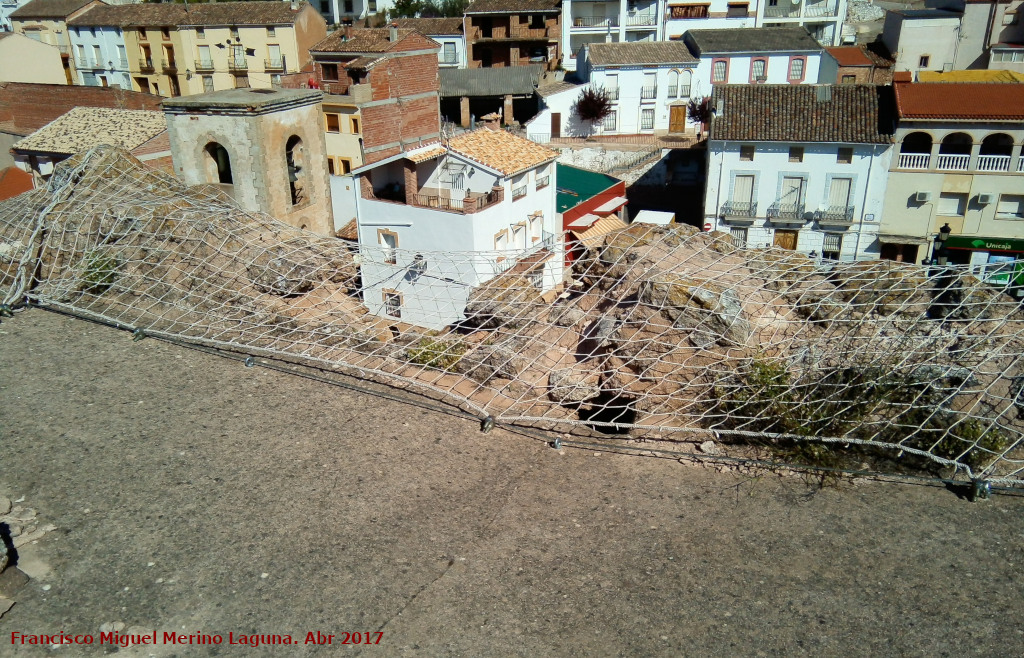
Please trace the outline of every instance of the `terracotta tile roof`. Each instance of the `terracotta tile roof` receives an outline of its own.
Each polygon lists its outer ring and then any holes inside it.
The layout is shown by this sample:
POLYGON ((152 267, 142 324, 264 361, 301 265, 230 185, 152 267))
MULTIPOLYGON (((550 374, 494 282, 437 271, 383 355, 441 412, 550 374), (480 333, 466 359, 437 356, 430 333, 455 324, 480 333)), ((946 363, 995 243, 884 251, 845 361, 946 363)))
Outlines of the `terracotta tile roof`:
POLYGON ((439 35, 448 35, 457 36, 463 34, 463 20, 460 18, 403 18, 394 20, 398 25, 399 29, 407 29, 414 30, 426 36, 439 35))
POLYGON ((607 234, 622 229, 628 228, 627 224, 614 214, 610 214, 600 218, 584 230, 576 231, 571 231, 586 248, 593 248, 599 246, 607 234))
POLYGON ((381 53, 431 47, 438 48, 440 45, 412 29, 398 29, 398 39, 392 43, 389 38, 390 28, 369 28, 353 30, 351 38, 346 40, 344 30, 337 30, 310 48, 310 52, 359 53, 381 53))
POLYGON ((470 158, 507 176, 513 175, 555 159, 558 153, 541 145, 503 130, 492 130, 484 128, 453 137, 448 144, 450 150, 470 158))
POLYGON ((706 53, 767 52, 821 51, 822 47, 803 26, 793 26, 780 27, 707 29, 693 29, 684 33, 683 39, 692 46, 695 55, 706 53))
POLYGON ((693 56, 688 45, 681 41, 667 41, 663 42, 636 42, 598 43, 588 44, 588 55, 591 63, 598 66, 639 65, 646 64, 679 64, 694 63, 698 60, 693 56))
POLYGON ((354 218, 351 220, 335 233, 335 236, 342 239, 356 241, 358 240, 358 225, 357 220, 354 218))
POLYGON ((722 112, 712 120, 710 138, 720 140, 855 143, 892 143, 893 120, 889 87, 868 85, 716 85, 712 97, 712 108, 722 102, 722 112))
POLYGON ((31 175, 15 167, 9 167, 0 171, 0 201, 9 199, 22 193, 33 189, 33 180, 31 175))
POLYGON ((446 153, 446 149, 442 146, 439 145, 422 151, 416 151, 412 152, 408 155, 408 159, 415 163, 422 162, 437 157, 446 153))
POLYGON ((72 154, 100 144, 110 144, 131 150, 145 143, 167 129, 164 114, 158 111, 79 107, 72 110, 25 138, 15 143, 12 148, 16 150, 63 154, 72 154))
POLYGON ((8 15, 12 18, 65 18, 94 0, 33 0, 8 15))
POLYGON ((917 75, 920 82, 930 82, 959 83, 963 82, 994 83, 1017 83, 1024 82, 1024 73, 1007 70, 985 69, 975 70, 957 70, 944 72, 934 71, 919 71, 917 75))
POLYGON ((561 0, 474 0, 465 10, 465 14, 490 13, 548 12, 557 12, 560 8, 561 0))
POLYGON ((873 64, 872 59, 867 56, 860 46, 844 46, 828 48, 826 50, 837 62, 840 66, 849 67, 867 67, 873 64))
POLYGON ((947 119, 1024 121, 1024 84, 992 83, 900 83, 894 85, 898 114, 901 119, 947 119))
POLYGON ((159 110, 163 99, 159 96, 137 92, 98 87, 6 82, 0 82, 0 131, 22 136, 29 135, 77 106, 134 109, 159 110))
POLYGON ((147 3, 94 7, 67 23, 73 26, 87 26, 94 25, 128 27, 133 26, 214 26, 237 25, 290 25, 308 3, 302 2, 292 11, 289 2, 273 1, 250 1, 246 2, 194 3, 187 5, 175 3, 147 3))

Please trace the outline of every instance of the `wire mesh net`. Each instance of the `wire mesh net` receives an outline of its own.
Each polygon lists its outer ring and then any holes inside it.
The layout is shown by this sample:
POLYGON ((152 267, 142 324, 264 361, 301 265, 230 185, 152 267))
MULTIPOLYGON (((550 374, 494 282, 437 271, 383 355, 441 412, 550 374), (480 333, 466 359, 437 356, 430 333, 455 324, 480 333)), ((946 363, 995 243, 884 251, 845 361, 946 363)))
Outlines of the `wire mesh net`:
POLYGON ((101 146, 59 164, 47 186, 0 204, 0 291, 7 306, 30 302, 157 335, 320 367, 417 391, 502 422, 586 435, 697 441, 708 439, 809 458, 826 453, 857 460, 873 455, 891 468, 950 468, 959 474, 1014 485, 1024 484, 1024 371, 1024 312, 1009 292, 1013 274, 984 281, 967 267, 930 268, 888 261, 821 263, 785 249, 740 249, 724 234, 637 224, 565 249, 565 235, 545 240, 543 250, 478 253, 416 253, 325 238, 240 209, 216 186, 186 187, 174 178, 146 168, 122 150, 101 146), (560 285, 546 294, 538 265, 557 262, 560 285))

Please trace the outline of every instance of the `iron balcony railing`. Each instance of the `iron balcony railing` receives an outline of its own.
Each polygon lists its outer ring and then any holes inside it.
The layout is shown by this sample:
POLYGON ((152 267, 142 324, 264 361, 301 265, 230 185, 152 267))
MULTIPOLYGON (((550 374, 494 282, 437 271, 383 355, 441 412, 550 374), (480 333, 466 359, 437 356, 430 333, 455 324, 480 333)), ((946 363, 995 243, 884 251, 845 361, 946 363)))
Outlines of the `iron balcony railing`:
POLYGON ((197 72, 210 72, 214 71, 214 65, 212 60, 201 60, 195 60, 195 67, 197 72))
POLYGON ((817 218, 819 222, 829 224, 848 224, 853 222, 855 209, 854 206, 829 206, 817 213, 817 218))
POLYGON ((177 73, 177 67, 175 61, 169 61, 165 60, 162 65, 162 71, 167 74, 172 74, 172 75, 177 73))
POLYGON ((538 177, 536 181, 536 189, 541 189, 548 186, 550 182, 550 175, 546 175, 548 176, 538 177))
POLYGON ((657 15, 654 13, 646 13, 642 14, 627 15, 626 20, 626 27, 638 27, 655 26, 657 23, 657 15))
POLYGON ((822 17, 831 17, 837 15, 838 2, 818 2, 816 3, 806 3, 804 11, 804 16, 817 18, 822 17))
POLYGON ((285 66, 285 62, 283 57, 274 59, 272 58, 264 60, 264 71, 284 71, 286 67, 285 66))
POLYGON ((246 58, 229 58, 228 63, 228 67, 229 71, 247 71, 248 65, 246 58))
POLYGON ((768 219, 795 220, 803 220, 805 204, 782 203, 777 201, 769 206, 767 213, 768 219))
POLYGON ((612 27, 618 27, 618 16, 582 16, 572 18, 572 27, 577 28, 612 27))
POLYGON ((511 254, 504 257, 501 261, 496 261, 494 267, 496 276, 512 268, 522 260, 542 249, 551 249, 556 246, 561 235, 542 230, 541 239, 533 243, 525 249, 517 249, 511 254))
POLYGON ((525 183, 518 187, 512 189, 512 200, 516 200, 523 197, 527 195, 527 187, 525 183))
POLYGON ((728 201, 721 206, 720 215, 724 217, 756 217, 757 202, 728 201))
POLYGON ((641 99, 652 99, 656 98, 657 94, 657 86, 651 86, 647 87, 641 87, 641 99))
POLYGON ((609 99, 614 101, 619 99, 619 92, 618 88, 613 88, 609 89, 604 89, 609 99))
POLYGON ((458 199, 443 197, 438 195, 416 194, 413 199, 413 205, 430 208, 434 208, 449 211, 462 213, 464 210, 463 199, 458 199))
POLYGON ((152 58, 140 58, 139 63, 139 71, 154 71, 154 66, 152 58))
POLYGON ((765 7, 764 16, 771 18, 778 18, 799 17, 800 13, 800 5, 792 6, 788 0, 779 0, 778 6, 769 6, 765 7))

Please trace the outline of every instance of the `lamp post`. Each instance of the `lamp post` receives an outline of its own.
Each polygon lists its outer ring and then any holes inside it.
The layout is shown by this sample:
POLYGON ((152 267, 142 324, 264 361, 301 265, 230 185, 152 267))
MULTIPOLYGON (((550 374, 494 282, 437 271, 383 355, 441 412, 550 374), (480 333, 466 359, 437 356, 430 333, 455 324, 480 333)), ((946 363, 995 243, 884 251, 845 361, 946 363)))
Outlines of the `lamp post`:
POLYGON ((945 244, 951 234, 952 230, 948 223, 946 223, 940 228, 936 238, 934 252, 934 257, 938 265, 943 266, 947 265, 948 261, 948 252, 945 247, 945 244))

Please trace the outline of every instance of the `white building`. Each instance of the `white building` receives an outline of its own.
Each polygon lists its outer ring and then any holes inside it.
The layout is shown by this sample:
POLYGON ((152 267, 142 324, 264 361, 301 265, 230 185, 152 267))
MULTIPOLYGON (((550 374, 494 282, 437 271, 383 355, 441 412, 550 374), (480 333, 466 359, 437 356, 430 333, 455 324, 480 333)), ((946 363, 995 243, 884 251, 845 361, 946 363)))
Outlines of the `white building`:
POLYGON ((870 85, 726 85, 716 87, 711 100, 717 111, 710 128, 705 220, 712 229, 730 233, 736 242, 754 246, 773 245, 806 253, 814 251, 828 259, 847 260, 878 258, 878 233, 892 150, 892 132, 879 127, 892 125, 884 96, 890 88, 870 85))
POLYGON ((666 10, 666 0, 610 0, 596 2, 589 0, 562 0, 562 22, 563 66, 568 70, 576 70, 580 49, 586 44, 612 42, 659 41, 665 39, 663 18, 666 10))
POLYGON ((119 86, 123 89, 132 89, 127 52, 122 29, 114 26, 100 26, 68 26, 68 33, 78 78, 76 83, 85 86, 119 86))
POLYGON ((893 10, 887 12, 883 28, 882 41, 894 59, 894 72, 908 71, 914 73, 921 71, 948 71, 956 68, 957 50, 959 42, 961 15, 952 11, 930 9, 926 10, 893 10))
POLYGON ((948 242, 952 262, 986 265, 1007 256, 1024 257, 1024 83, 910 83, 897 76, 894 85, 899 120, 882 221, 883 258, 912 261, 930 258, 930 245, 938 230, 948 224, 953 233, 948 242))
POLYGON ((31 0, 0 0, 0 32, 13 30, 9 15, 20 7, 28 3, 31 0))
POLYGON ((797 25, 805 27, 822 46, 838 46, 842 40, 842 26, 847 14, 847 0, 764 0, 758 3, 756 27, 790 26, 797 25))
POLYGON ((820 44, 812 38, 805 28, 798 26, 787 27, 705 30, 690 30, 684 34, 683 39, 699 62, 694 73, 693 96, 708 96, 713 84, 812 84, 835 81, 838 67, 833 58, 826 56, 820 44))
MULTIPOLYGON (((643 43, 604 43, 590 44, 584 48, 579 74, 593 86, 607 91, 612 102, 612 111, 595 131, 607 135, 681 133, 687 131, 687 104, 693 89, 692 81, 698 62, 686 44, 680 41, 643 43)), ((573 121, 571 115, 563 117, 564 122, 573 121)), ((563 128, 568 129, 571 123, 564 123, 563 128)))
POLYGON ((67 84, 66 73, 64 69, 60 50, 55 46, 37 41, 22 34, 10 32, 0 32, 0 82, 16 82, 42 84, 67 84))
POLYGON ((665 39, 679 39, 687 30, 698 29, 714 29, 749 28, 757 26, 758 6, 762 0, 753 0, 749 2, 740 2, 736 0, 713 0, 701 2, 681 2, 677 0, 670 0, 666 10, 665 39))
POLYGON ((466 43, 463 26, 463 20, 459 18, 401 18, 394 21, 400 29, 412 29, 440 44, 441 48, 438 54, 438 65, 443 68, 467 68, 466 43))
POLYGON ((394 6, 394 0, 318 0, 311 3, 320 13, 330 26, 341 24, 343 20, 364 20, 371 16, 382 15, 394 6))
POLYGON ((548 291, 561 283, 564 257, 556 203, 555 151, 503 131, 484 128, 452 138, 446 145, 426 146, 369 164, 354 171, 356 211, 365 305, 372 314, 436 330, 463 319, 467 300, 474 287, 510 271, 527 278, 540 291, 548 291))

